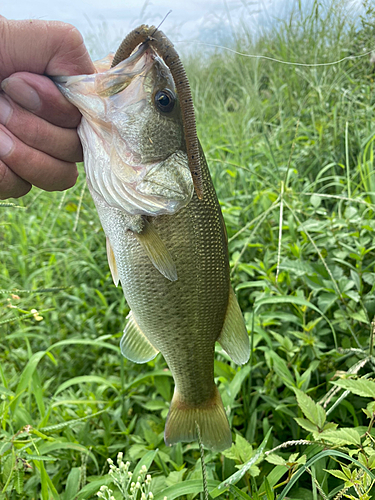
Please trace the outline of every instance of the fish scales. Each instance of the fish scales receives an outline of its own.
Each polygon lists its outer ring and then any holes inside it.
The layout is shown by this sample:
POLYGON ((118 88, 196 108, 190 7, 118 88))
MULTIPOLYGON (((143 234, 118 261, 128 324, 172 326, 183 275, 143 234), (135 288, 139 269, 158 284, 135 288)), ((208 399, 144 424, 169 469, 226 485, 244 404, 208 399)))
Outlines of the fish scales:
POLYGON ((219 204, 211 181, 206 162, 202 160, 205 195, 203 200, 199 200, 195 194, 189 205, 170 217, 166 215, 148 219, 168 248, 176 265, 178 281, 170 282, 154 267, 135 236, 120 221, 114 223, 115 218, 122 218, 121 214, 110 209, 105 217, 101 216, 102 225, 111 242, 115 256, 120 278, 126 299, 141 330, 147 333, 147 338, 164 356, 172 373, 178 390, 188 404, 197 404, 201 401, 212 396, 214 384, 213 379, 213 357, 214 345, 221 332, 227 307, 229 286, 229 269, 227 251, 219 204))

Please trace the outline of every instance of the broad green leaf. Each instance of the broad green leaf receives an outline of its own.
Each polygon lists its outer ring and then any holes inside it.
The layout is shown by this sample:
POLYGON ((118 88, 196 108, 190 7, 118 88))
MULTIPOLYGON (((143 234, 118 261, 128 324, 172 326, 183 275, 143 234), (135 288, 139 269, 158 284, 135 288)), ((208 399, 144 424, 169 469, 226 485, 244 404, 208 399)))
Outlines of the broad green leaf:
POLYGON ((42 462, 40 462, 41 484, 41 494, 42 500, 49 500, 48 489, 48 475, 44 467, 42 462))
POLYGON ((334 476, 346 482, 348 480, 347 476, 341 471, 339 470, 330 470, 324 469, 325 471, 334 476))
POLYGON ((309 432, 316 432, 319 430, 317 426, 315 425, 309 420, 302 418, 294 418, 295 421, 304 429, 309 432))
POLYGON ((158 452, 158 449, 154 450, 152 450, 147 452, 137 464, 133 472, 134 477, 138 477, 140 473, 142 466, 145 466, 147 470, 148 470, 156 456, 158 452))
POLYGON ((79 489, 81 475, 81 471, 80 467, 76 467, 72 468, 68 476, 66 484, 65 491, 63 499, 66 500, 71 500, 75 498, 77 493, 79 489))
MULTIPOLYGON (((287 470, 284 465, 278 465, 272 468, 272 469, 267 476, 268 481, 271 487, 274 487, 280 480, 285 474, 287 470)), ((264 481, 260 491, 262 491, 265 487, 264 481)))
POLYGON ((230 449, 223 451, 223 455, 229 458, 237 461, 241 463, 245 463, 253 456, 254 452, 253 448, 248 441, 239 434, 236 434, 235 441, 232 445, 230 449))
POLYGON ((172 377, 172 373, 168 370, 160 369, 161 370, 156 370, 152 372, 146 373, 148 374, 137 376, 134 380, 124 387, 124 390, 127 391, 131 388, 134 387, 139 384, 144 382, 148 379, 152 377, 163 376, 168 376, 172 377))
POLYGON ((235 399, 237 395, 241 388, 243 382, 250 372, 251 368, 250 364, 248 364, 237 371, 237 372, 233 379, 226 387, 226 391, 223 393, 222 398, 224 407, 232 407, 235 399))
POLYGON ((342 428, 334 430, 329 430, 322 432, 319 436, 320 439, 327 441, 335 445, 340 446, 351 445, 360 446, 361 442, 360 434, 357 430, 350 428, 342 428))
POLYGON ((102 377, 94 375, 87 375, 83 376, 75 377, 66 381, 59 386, 54 395, 55 397, 61 392, 71 386, 77 384, 90 383, 94 383, 100 385, 104 385, 112 388, 116 392, 118 393, 118 389, 110 382, 106 379, 102 377))
POLYGON ((165 481, 166 486, 172 486, 179 483, 183 482, 183 478, 187 470, 188 469, 184 468, 177 471, 172 471, 168 476, 165 481))
POLYGON ((253 497, 251 497, 234 485, 231 485, 231 489, 232 493, 234 491, 236 495, 236 500, 238 499, 249 500, 258 500, 259 497, 254 495, 256 495, 257 494, 253 492, 253 497))
POLYGON ((365 379, 360 379, 355 380, 347 379, 342 379, 331 383, 335 385, 345 389, 359 396, 375 398, 375 382, 370 380, 365 379))
POLYGON ((93 481, 84 486, 78 493, 74 500, 86 500, 90 498, 94 497, 99 490, 102 485, 109 486, 113 482, 113 478, 108 475, 104 475, 98 480, 93 481))
POLYGON ((267 500, 274 500, 275 497, 274 490, 271 488, 269 483, 267 477, 265 477, 264 484, 267 497, 267 500))
POLYGON ((297 401, 299 406, 306 417, 309 420, 314 424, 320 429, 322 429, 324 425, 326 419, 326 415, 325 411, 322 406, 316 403, 306 394, 298 389, 294 389, 296 394, 297 401))
POLYGON ((98 341, 87 339, 79 339, 73 338, 75 339, 69 339, 60 341, 56 343, 49 347, 48 352, 58 347, 66 345, 86 345, 91 346, 97 348, 101 348, 99 347, 105 348, 116 351, 120 355, 120 350, 119 346, 114 345, 108 342, 98 341))
POLYGON ((268 462, 275 465, 279 465, 286 466, 286 460, 278 455, 274 453, 273 453, 266 456, 265 459, 268 462))
POLYGON ((288 368, 286 361, 282 358, 276 353, 272 351, 267 351, 267 355, 272 359, 273 363, 273 367, 275 371, 288 388, 294 389, 295 385, 295 381, 291 373, 288 368))
MULTIPOLYGON (((203 487, 202 480, 188 480, 179 484, 171 486, 154 495, 154 500, 163 500, 166 495, 168 500, 173 500, 177 498, 180 498, 186 495, 193 494, 197 494, 203 491, 203 487)), ((215 488, 219 483, 219 481, 213 480, 208 480, 207 482, 209 488, 215 488)))
POLYGON ((96 466, 99 471, 99 466, 95 455, 84 446, 78 443, 55 441, 51 443, 44 443, 40 446, 39 450, 41 454, 45 454, 46 455, 55 451, 64 450, 68 450, 66 449, 77 451, 86 454, 92 459, 96 466))
POLYGON ((228 478, 217 486, 214 490, 210 492, 211 497, 214 498, 218 497, 232 485, 237 483, 244 476, 246 472, 262 458, 264 450, 267 444, 272 429, 270 429, 259 447, 256 451, 253 457, 237 472, 233 474, 228 478))
POLYGON ((14 412, 19 402, 19 396, 28 386, 32 379, 33 374, 39 362, 45 354, 45 351, 39 351, 31 356, 22 373, 16 390, 15 399, 10 406, 14 412))

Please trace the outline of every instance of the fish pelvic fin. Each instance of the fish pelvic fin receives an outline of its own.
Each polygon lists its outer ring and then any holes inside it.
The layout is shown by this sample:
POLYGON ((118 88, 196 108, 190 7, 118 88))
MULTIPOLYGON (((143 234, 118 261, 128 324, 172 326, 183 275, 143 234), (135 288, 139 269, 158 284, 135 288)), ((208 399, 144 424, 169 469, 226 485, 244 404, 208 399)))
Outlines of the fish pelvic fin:
POLYGON ((177 273, 176 266, 171 255, 163 241, 161 239, 154 227, 148 221, 144 219, 144 227, 140 233, 134 232, 134 234, 155 267, 162 275, 171 281, 177 281, 177 273))
POLYGON ((214 385, 214 393, 212 398, 199 406, 192 406, 185 403, 176 389, 170 406, 165 429, 165 443, 169 446, 181 441, 198 441, 198 424, 202 442, 205 447, 215 451, 222 451, 230 447, 232 443, 232 437, 228 421, 218 389, 214 385))
POLYGON ((220 335, 218 339, 219 343, 235 363, 240 364, 245 364, 249 360, 250 350, 249 338, 243 316, 233 289, 230 287, 228 304, 223 327, 220 335))
POLYGON ((108 263, 109 265, 113 281, 116 287, 118 286, 119 282, 119 278, 117 266, 115 259, 114 253, 108 237, 106 237, 106 246, 108 263))
POLYGON ((159 351, 152 345, 140 328, 135 319, 131 311, 128 316, 128 322, 126 326, 120 343, 121 354, 128 359, 136 363, 145 363, 155 358, 159 351))

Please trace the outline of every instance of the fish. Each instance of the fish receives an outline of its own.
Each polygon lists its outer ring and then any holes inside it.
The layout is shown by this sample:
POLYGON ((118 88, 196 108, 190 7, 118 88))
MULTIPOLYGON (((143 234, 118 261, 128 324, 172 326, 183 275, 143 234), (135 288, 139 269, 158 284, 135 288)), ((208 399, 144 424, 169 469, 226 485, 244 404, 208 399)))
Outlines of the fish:
POLYGON ((196 152, 191 154, 183 114, 186 110, 181 101, 181 92, 169 66, 152 43, 157 29, 142 26, 148 35, 129 56, 106 70, 101 62, 96 74, 54 78, 55 82, 68 100, 78 107, 83 116, 79 129, 84 155, 84 163, 88 187, 94 201, 106 238, 108 262, 115 285, 121 284, 130 311, 120 344, 122 355, 136 363, 145 363, 162 354, 173 376, 175 387, 166 423, 164 437, 167 445, 198 440, 198 432, 204 447, 221 452, 232 445, 232 435, 220 394, 214 380, 215 342, 219 344, 236 364, 246 364, 250 351, 248 334, 241 310, 230 282, 227 234, 223 217, 204 154, 198 139, 196 152))

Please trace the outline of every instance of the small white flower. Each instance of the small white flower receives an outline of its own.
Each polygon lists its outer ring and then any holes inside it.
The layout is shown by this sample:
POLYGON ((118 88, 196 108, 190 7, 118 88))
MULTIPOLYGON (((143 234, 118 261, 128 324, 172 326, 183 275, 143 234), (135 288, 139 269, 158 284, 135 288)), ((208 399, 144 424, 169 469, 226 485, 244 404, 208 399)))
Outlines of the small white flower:
POLYGON ((113 464, 113 460, 111 458, 107 458, 107 462, 111 465, 113 464))
POLYGON ((128 471, 128 475, 129 479, 132 478, 132 474, 133 475, 131 471, 128 471))
POLYGON ((139 481, 137 481, 137 483, 135 485, 135 489, 140 489, 141 487, 141 485, 139 481))
POLYGON ((148 495, 149 499, 152 500, 153 500, 154 496, 152 492, 149 492, 148 495))
POLYGON ((147 472, 147 468, 144 464, 141 469, 141 472, 146 473, 147 472))

